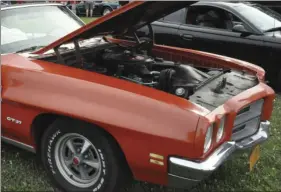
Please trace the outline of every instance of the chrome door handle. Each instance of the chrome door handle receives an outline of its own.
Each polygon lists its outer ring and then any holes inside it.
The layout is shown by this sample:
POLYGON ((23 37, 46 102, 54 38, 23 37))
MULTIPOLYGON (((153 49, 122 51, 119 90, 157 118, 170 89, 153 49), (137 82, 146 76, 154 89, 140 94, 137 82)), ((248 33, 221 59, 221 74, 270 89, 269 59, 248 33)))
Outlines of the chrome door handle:
POLYGON ((193 37, 194 36, 186 34, 182 34, 180 35, 182 39, 189 41, 192 41, 193 37))

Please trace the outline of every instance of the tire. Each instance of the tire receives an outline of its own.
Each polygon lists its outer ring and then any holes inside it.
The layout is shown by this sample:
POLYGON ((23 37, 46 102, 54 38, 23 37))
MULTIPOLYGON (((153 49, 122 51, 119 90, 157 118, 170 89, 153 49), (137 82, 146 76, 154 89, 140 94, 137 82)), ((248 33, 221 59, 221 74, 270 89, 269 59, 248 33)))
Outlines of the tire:
POLYGON ((108 14, 113 11, 112 10, 112 9, 107 7, 105 9, 104 7, 102 14, 103 16, 108 14))
POLYGON ((69 192, 76 192, 80 191, 87 192, 118 192, 125 184, 128 175, 128 167, 123 160, 119 149, 114 141, 108 135, 98 128, 86 123, 71 119, 63 119, 65 118, 57 120, 48 128, 44 134, 41 145, 42 149, 41 154, 43 164, 50 178, 56 189, 69 192), (89 147, 83 149, 84 145, 89 147), (74 154, 73 151, 77 151, 74 154))

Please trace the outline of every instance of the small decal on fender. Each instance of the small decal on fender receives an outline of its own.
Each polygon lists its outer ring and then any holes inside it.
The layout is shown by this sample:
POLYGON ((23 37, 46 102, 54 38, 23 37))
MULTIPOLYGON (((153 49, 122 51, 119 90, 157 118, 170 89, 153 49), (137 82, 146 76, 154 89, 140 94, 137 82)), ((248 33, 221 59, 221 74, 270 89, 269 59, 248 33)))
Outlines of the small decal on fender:
POLYGON ((7 117, 6 119, 11 122, 17 124, 22 124, 22 121, 15 119, 11 117, 7 117))
POLYGON ((164 166, 164 162, 152 159, 150 159, 150 163, 155 164, 160 166, 164 166))
POLYGON ((162 160, 164 160, 164 156, 158 154, 152 153, 149 154, 150 158, 162 160))
POLYGON ((160 155, 161 154, 150 153, 149 155, 150 159, 150 163, 155 164, 160 166, 164 166, 164 156, 160 155))

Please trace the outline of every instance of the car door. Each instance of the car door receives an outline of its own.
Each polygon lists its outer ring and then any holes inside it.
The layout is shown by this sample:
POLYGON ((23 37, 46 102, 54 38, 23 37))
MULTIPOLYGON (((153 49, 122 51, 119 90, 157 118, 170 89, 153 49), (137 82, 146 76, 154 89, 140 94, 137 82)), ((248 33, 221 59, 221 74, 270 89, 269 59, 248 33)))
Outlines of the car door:
MULTIPOLYGON (((157 21, 152 23, 151 25, 153 29, 155 43, 157 44, 173 46, 177 46, 179 43, 180 39, 178 36, 178 30, 181 24, 183 23, 184 17, 186 14, 186 7, 182 9, 177 11, 160 19, 157 21)), ((144 27, 137 31, 137 35, 140 37, 148 37, 149 31, 147 26, 144 27)))
POLYGON ((182 40, 180 43, 180 47, 190 48, 194 49, 232 57, 256 63, 256 62, 260 62, 261 56, 264 50, 264 43, 262 39, 259 35, 245 35, 240 32, 236 32, 232 31, 233 26, 237 24, 242 24, 248 31, 252 32, 251 27, 237 17, 232 13, 220 8, 216 7, 208 6, 201 6, 192 6, 188 11, 186 17, 186 23, 181 25, 178 31, 179 38, 180 36, 182 40), (201 15, 209 13, 215 12, 220 19, 225 18, 231 19, 231 27, 224 25, 212 25, 202 24, 198 22, 201 15))
POLYGON ((93 10, 93 15, 97 15, 100 16, 101 15, 104 4, 102 1, 94 1, 93 10))
POLYGON ((86 13, 85 3, 81 3, 80 1, 80 3, 76 5, 76 12, 79 16, 83 16, 87 14, 86 13))
POLYGON ((179 42, 178 46, 185 48, 193 49, 197 50, 210 52, 215 53, 222 53, 223 49, 222 47, 224 39, 221 35, 222 34, 218 34, 216 29, 211 27, 206 27, 208 26, 203 27, 199 25, 196 24, 196 19, 210 9, 209 7, 202 6, 198 7, 190 6, 186 14, 183 22, 179 28, 178 33, 179 38, 181 39, 179 42))

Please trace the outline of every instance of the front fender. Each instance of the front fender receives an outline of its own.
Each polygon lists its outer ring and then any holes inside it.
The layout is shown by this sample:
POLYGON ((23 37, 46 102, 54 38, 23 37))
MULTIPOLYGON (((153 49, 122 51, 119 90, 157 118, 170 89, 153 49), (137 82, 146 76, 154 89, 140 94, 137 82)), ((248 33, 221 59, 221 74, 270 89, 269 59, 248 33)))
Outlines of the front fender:
MULTIPOLYGON (((167 179, 165 173, 167 169, 166 161, 169 155, 174 155, 192 158, 196 158, 193 150, 193 146, 198 120, 200 116, 208 113, 208 111, 185 100, 169 94, 153 89, 122 80, 98 74, 43 61, 34 60, 32 61, 17 55, 10 55, 5 58, 2 66, 3 100, 21 104, 25 106, 22 118, 29 118, 28 111, 36 109, 39 113, 49 113, 58 114, 83 120, 97 125, 103 128, 115 138, 121 147, 134 174, 137 179, 145 180, 149 178, 151 182, 162 183, 167 179), (164 157, 164 165, 162 166, 150 163, 150 153, 155 153, 164 157)), ((30 127, 25 127, 25 132, 30 134, 30 127)))

